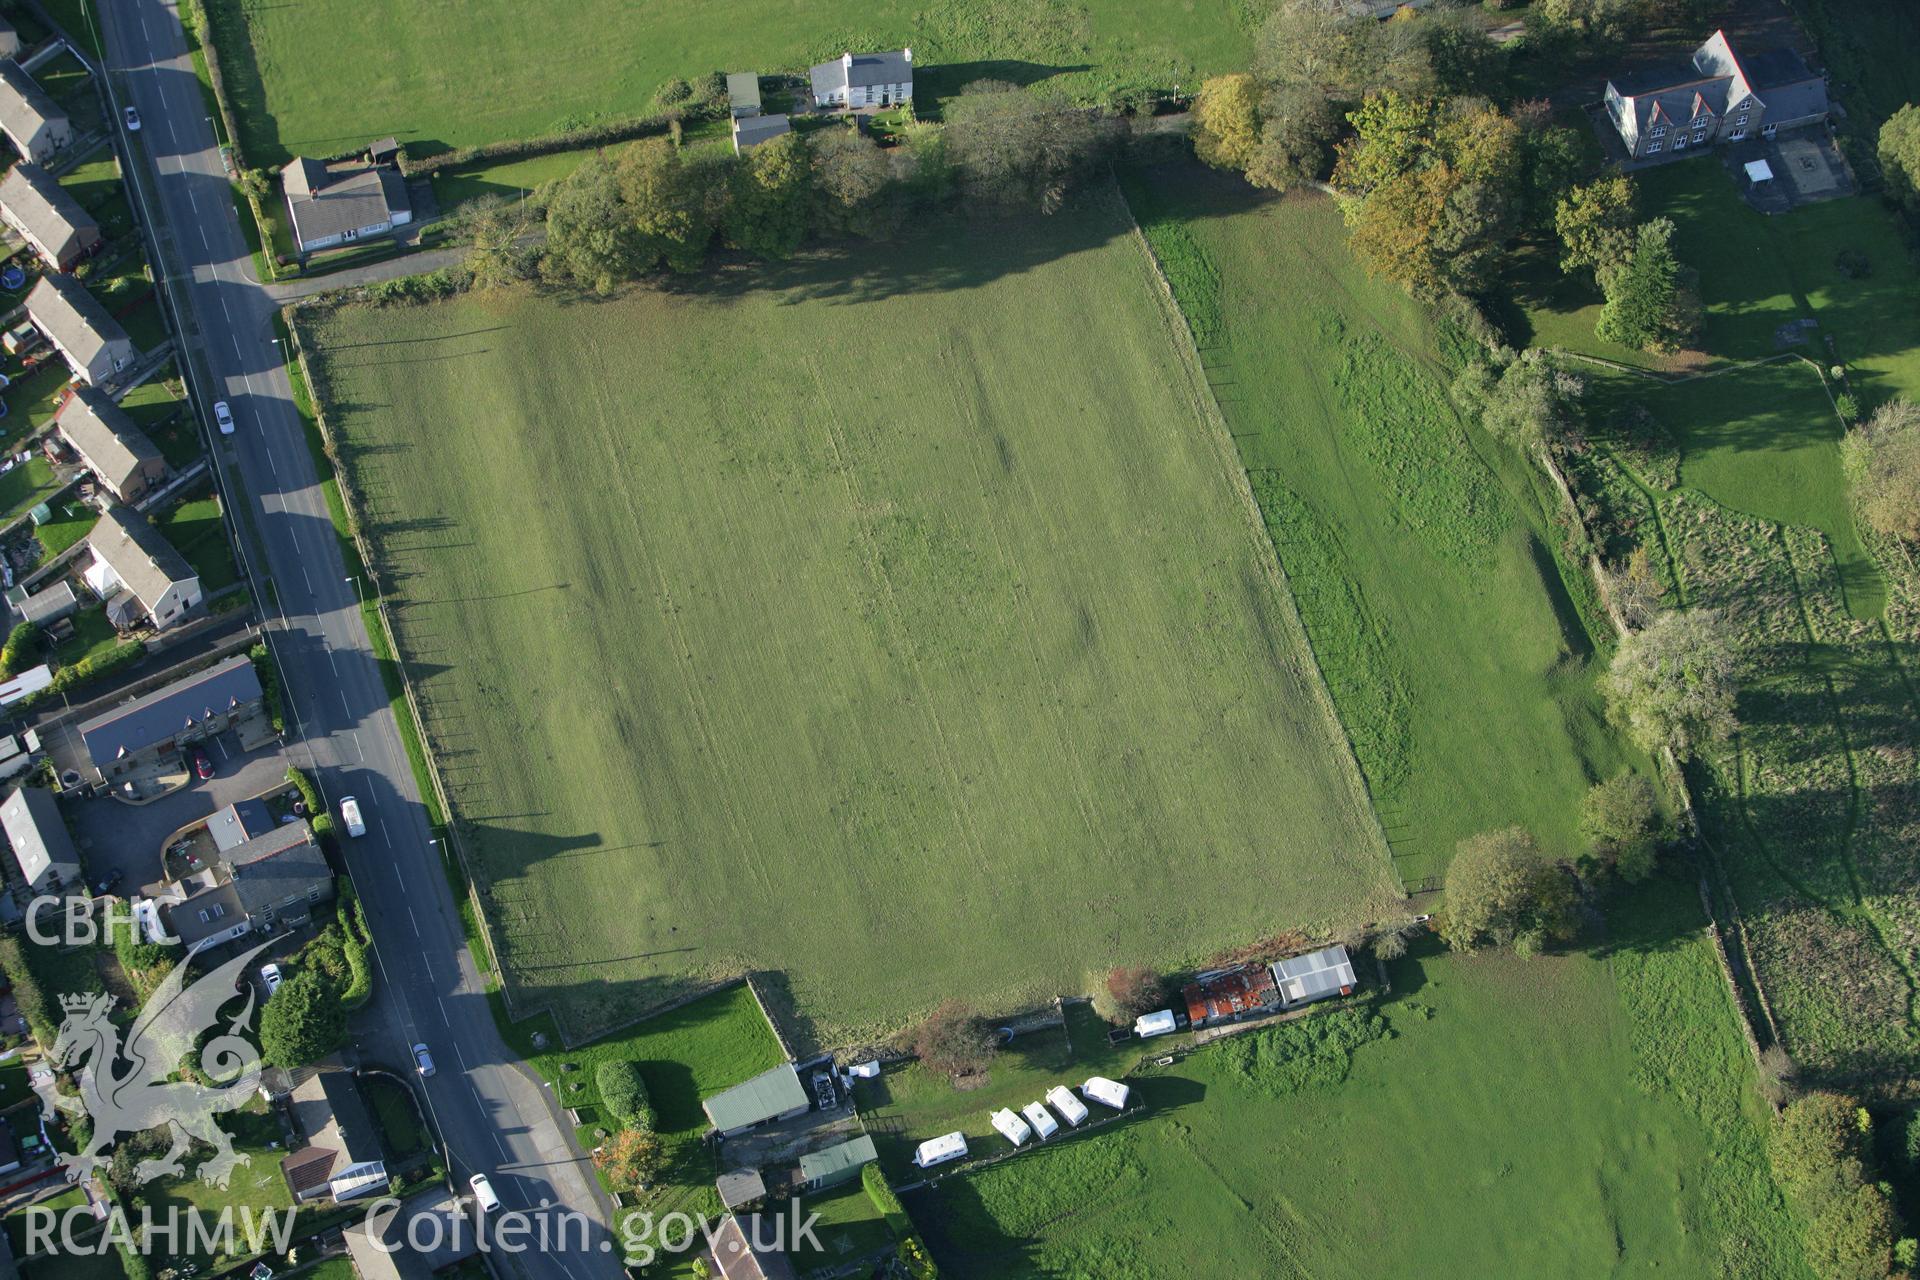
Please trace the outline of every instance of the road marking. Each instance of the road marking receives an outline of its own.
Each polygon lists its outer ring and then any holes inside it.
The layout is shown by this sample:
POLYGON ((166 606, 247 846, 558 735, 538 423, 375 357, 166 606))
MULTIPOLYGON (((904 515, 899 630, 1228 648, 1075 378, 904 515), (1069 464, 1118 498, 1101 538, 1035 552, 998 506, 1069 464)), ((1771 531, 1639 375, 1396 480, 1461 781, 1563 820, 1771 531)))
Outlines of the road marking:
POLYGON ((237 358, 244 359, 237 336, 233 336, 233 344, 237 358))
POLYGON ((343 711, 351 721, 352 715, 351 709, 347 702, 344 695, 344 691, 338 691, 343 708, 343 711))
POLYGON ((331 646, 325 646, 325 650, 331 667, 335 676, 338 677, 339 675, 334 653, 331 646))
POLYGON ((376 819, 378 820, 385 844, 390 849, 393 847, 388 829, 383 818, 376 819))
POLYGON ((313 589, 304 564, 300 566, 301 573, 309 594, 313 594, 313 589))
MULTIPOLYGON (((464 1056, 457 1039, 454 1043, 454 1052, 463 1074, 468 1073, 469 1069, 464 1060, 464 1056)), ((436 995, 436 1003, 440 1005, 443 1022, 450 1031, 450 1021, 447 1020, 443 1004, 436 995)))
POLYGON ((406 909, 416 938, 421 936, 416 919, 410 905, 406 909))
POLYGON ((275 462, 273 449, 269 448, 266 455, 268 459, 270 470, 277 480, 277 466, 275 462))
POLYGON ((356 748, 356 752, 359 762, 364 764, 365 760, 364 751, 359 739, 357 729, 349 734, 356 748))

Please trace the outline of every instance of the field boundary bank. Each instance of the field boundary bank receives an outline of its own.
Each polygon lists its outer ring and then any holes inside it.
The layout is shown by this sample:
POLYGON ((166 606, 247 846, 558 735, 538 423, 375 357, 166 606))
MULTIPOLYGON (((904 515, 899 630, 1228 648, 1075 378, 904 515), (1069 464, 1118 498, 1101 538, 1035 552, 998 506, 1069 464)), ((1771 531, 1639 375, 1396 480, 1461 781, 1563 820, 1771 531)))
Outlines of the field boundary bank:
POLYGON ((1193 333, 1160 260, 1140 226, 1117 175, 1110 168, 1108 189, 1125 215, 1130 237, 1150 267, 1159 308, 1188 381, 1188 386, 1250 526, 1260 563, 1276 593, 1288 636, 1297 643, 1311 669, 1309 683, 1316 702, 1343 747, 1342 770, 1364 805, 1385 872, 1405 904, 1411 897, 1394 860, 1392 847, 1350 734, 1333 699, 1326 671, 1301 618, 1292 586, 1252 488, 1248 470, 1205 373, 1206 368, 1193 333))

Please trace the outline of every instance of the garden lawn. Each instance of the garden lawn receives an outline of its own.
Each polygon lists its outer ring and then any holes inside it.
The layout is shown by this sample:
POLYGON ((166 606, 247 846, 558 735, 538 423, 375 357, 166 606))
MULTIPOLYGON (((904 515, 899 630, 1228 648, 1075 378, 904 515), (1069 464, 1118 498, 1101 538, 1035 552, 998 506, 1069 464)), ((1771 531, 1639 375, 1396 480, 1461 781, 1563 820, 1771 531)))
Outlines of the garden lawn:
POLYGON ((209 490, 202 490, 159 517, 156 524, 199 576, 203 592, 212 593, 238 582, 240 577, 230 541, 222 520, 219 499, 209 490))
POLYGON ((1235 0, 1197 0, 1174 6, 1154 0, 949 0, 930 6, 899 0, 795 6, 775 0, 722 5, 712 0, 660 0, 641 12, 618 0, 586 0, 552 21, 536 20, 512 0, 477 0, 454 9, 389 0, 320 0, 298 5, 208 0, 206 6, 248 165, 278 165, 295 154, 332 154, 393 133, 417 156, 456 146, 539 136, 592 121, 646 113, 663 81, 737 69, 804 74, 809 64, 852 51, 913 48, 920 108, 975 79, 992 78, 1049 85, 1086 98, 1120 87, 1194 88, 1203 74, 1244 67, 1252 43, 1235 0))
POLYGON ((73 614, 74 633, 55 647, 55 659, 59 666, 73 666, 86 659, 114 648, 120 642, 116 630, 107 617, 105 605, 98 605, 73 614))
POLYGON ((1413 887, 1441 874, 1458 840, 1479 831, 1521 823, 1557 858, 1581 852, 1576 811, 1590 783, 1627 765, 1595 694, 1595 635, 1606 635, 1582 570, 1558 565, 1557 500, 1534 469, 1458 419, 1447 396, 1450 368, 1425 312, 1391 284, 1368 279, 1350 258, 1335 205, 1320 196, 1268 201, 1192 165, 1134 174, 1127 192, 1182 301, 1348 733, 1352 737, 1402 876, 1413 887))
MULTIPOLYGON (((1392 1035, 1354 1049, 1343 1081, 1287 1089, 1241 1069, 1234 1040, 1201 1049, 1172 1067, 1133 1077, 1139 1119, 1046 1147, 905 1197, 947 1277, 1095 1276, 1115 1280, 1194 1274, 1194 1241, 1205 1241, 1206 1274, 1263 1277, 1494 1276, 1742 1275, 1804 1280, 1793 1229, 1771 1185, 1762 1138, 1765 1115, 1714 959, 1696 924, 1691 882, 1678 876, 1625 909, 1637 919, 1609 957, 1450 956, 1430 949, 1389 966, 1395 994, 1380 1006, 1392 1035)), ((1297 1061, 1301 1041, 1281 1039, 1281 1062, 1297 1061)), ((1342 1054, 1321 1058, 1338 1080, 1342 1054)))
POLYGON ((202 454, 201 438, 195 419, 179 385, 175 369, 170 365, 162 373, 130 390, 121 402, 121 407, 153 440, 160 449, 168 464, 177 471, 185 468, 202 454))
POLYGON ((34 451, 26 462, 17 464, 0 476, 0 522, 8 521, 25 513, 61 488, 51 466, 40 453, 34 451))
POLYGON ((105 238, 110 241, 132 229, 132 214, 115 155, 111 150, 104 150, 60 176, 59 182, 84 208, 94 215, 105 238))
POLYGON ((998 1012, 1084 989, 1088 971, 1122 960, 1177 967, 1273 932, 1373 919, 1397 905, 1386 852, 1225 435, 1213 423, 1146 255, 1108 192, 1051 219, 941 222, 895 247, 857 245, 602 301, 544 296, 336 312, 309 333, 355 489, 376 498, 367 522, 483 893, 516 1002, 554 1000, 589 1026, 665 1002, 695 979, 754 968, 785 973, 782 1002, 805 1012, 827 1044, 890 1029, 958 992, 998 1012))
POLYGON ((99 521, 99 512, 81 501, 71 501, 54 508, 54 518, 35 527, 35 537, 40 542, 45 558, 50 559, 71 547, 87 535, 99 521))

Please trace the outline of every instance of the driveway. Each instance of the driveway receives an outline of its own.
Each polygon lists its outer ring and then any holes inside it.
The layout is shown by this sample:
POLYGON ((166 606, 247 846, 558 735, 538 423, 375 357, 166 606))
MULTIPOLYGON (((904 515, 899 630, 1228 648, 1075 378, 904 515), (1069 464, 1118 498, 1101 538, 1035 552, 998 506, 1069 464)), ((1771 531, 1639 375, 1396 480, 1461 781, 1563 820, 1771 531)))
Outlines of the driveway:
POLYGON ((216 766, 216 776, 143 806, 131 806, 105 796, 68 801, 67 813, 90 878, 95 884, 117 870, 123 873, 122 892, 153 882, 161 877, 162 842, 179 827, 208 816, 227 804, 255 795, 283 781, 288 762, 278 741, 251 753, 243 752, 231 731, 212 740, 203 747, 216 766))

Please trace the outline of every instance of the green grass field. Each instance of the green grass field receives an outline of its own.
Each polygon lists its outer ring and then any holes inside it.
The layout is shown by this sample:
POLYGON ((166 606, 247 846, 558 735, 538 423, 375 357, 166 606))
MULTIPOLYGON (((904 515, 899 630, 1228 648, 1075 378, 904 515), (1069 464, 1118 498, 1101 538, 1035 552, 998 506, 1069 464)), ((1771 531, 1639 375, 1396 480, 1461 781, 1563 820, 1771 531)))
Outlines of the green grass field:
POLYGON ((1132 1078, 1143 1111, 1136 1121, 1041 1149, 906 1198, 947 1276, 1000 1280, 1044 1276, 1132 1280, 1193 1273, 1196 1242, 1203 1242, 1208 1274, 1269 1277, 1492 1276, 1608 1277, 1644 1274, 1804 1277, 1792 1228, 1771 1186, 1762 1143, 1764 1117, 1715 962, 1696 925, 1691 886, 1680 880, 1659 883, 1630 912, 1639 926, 1616 939, 1608 957, 1447 956, 1429 949, 1389 967, 1395 992, 1380 1005, 1391 1036, 1353 1050, 1345 1081, 1279 1093, 1241 1069, 1231 1040, 1132 1078))
POLYGON ((1129 196, 1181 297, 1348 732, 1352 736, 1401 872, 1411 884, 1440 874, 1457 841, 1477 831, 1522 822, 1557 856, 1579 853, 1576 811, 1588 784, 1625 766, 1595 697, 1591 606, 1572 596, 1585 577, 1558 571, 1544 480, 1456 417, 1446 396, 1449 372, 1425 311, 1389 284, 1368 280, 1347 254, 1340 215, 1325 199, 1257 200, 1236 184, 1187 167, 1152 172, 1128 183, 1129 196))
POLYGON ((203 592, 211 593, 236 583, 241 579, 231 544, 222 520, 219 500, 209 488, 200 491, 158 517, 156 524, 200 577, 203 592))
POLYGON ((753 966, 787 973, 791 999, 830 1039, 894 1025, 957 990, 998 1009, 1084 988, 1086 970, 1125 959, 1177 965, 1278 930, 1378 918, 1394 896, 1387 856, 1224 436, 1209 424, 1148 262, 1109 196, 1065 214, 1016 224, 944 222, 902 246, 852 248, 613 301, 467 301, 428 309, 344 310, 311 334, 393 592, 401 630, 518 996, 598 1021, 670 996, 686 977, 753 966))
POLYGON ((208 0, 206 6, 249 165, 278 165, 294 154, 333 154, 392 133, 421 155, 456 146, 542 135, 600 118, 616 118, 648 111, 657 88, 672 76, 692 80, 717 70, 797 73, 840 52, 912 47, 923 109, 972 80, 987 78, 1048 84, 1075 96, 1096 96, 1118 87, 1195 88, 1202 74, 1243 67, 1251 54, 1236 0, 1097 0, 1082 6, 1063 0, 950 0, 923 6, 899 0, 797 7, 772 0, 723 7, 710 0, 662 0, 640 11, 614 0, 589 0, 551 21, 507 0, 477 0, 456 9, 379 0, 371 5, 328 0, 289 6, 254 0, 208 0))

